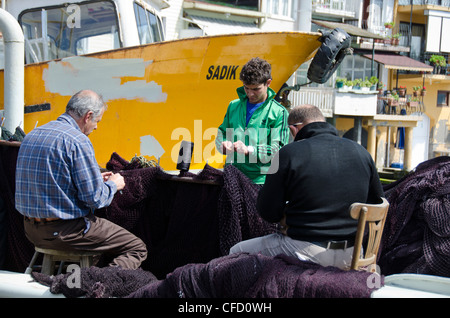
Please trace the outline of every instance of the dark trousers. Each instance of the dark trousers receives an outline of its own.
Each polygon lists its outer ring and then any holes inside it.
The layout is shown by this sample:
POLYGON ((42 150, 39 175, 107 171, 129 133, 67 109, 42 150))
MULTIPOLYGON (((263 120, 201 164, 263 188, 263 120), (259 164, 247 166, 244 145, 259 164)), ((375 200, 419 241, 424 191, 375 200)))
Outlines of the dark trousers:
POLYGON ((81 250, 96 251, 100 253, 106 253, 112 257, 109 266, 119 266, 125 269, 137 269, 147 257, 147 251, 145 243, 136 236, 128 231, 112 222, 102 218, 97 217, 92 214, 86 217, 69 220, 42 221, 37 222, 25 217, 24 223, 25 233, 27 237, 35 246, 43 248, 62 250, 81 250))

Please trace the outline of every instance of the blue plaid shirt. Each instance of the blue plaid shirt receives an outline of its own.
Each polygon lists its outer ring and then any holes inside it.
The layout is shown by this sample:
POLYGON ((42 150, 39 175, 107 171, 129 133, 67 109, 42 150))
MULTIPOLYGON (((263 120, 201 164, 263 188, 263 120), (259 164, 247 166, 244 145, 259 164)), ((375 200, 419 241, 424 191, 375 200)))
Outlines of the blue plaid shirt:
POLYGON ((29 217, 47 218, 54 217, 65 219, 71 219, 85 216, 93 210, 107 206, 111 203, 117 189, 115 183, 111 181, 104 182, 97 164, 93 147, 88 137, 82 133, 74 119, 64 112, 59 118, 33 130, 25 137, 20 147, 16 167, 16 186, 15 199, 16 209, 22 214, 29 217))

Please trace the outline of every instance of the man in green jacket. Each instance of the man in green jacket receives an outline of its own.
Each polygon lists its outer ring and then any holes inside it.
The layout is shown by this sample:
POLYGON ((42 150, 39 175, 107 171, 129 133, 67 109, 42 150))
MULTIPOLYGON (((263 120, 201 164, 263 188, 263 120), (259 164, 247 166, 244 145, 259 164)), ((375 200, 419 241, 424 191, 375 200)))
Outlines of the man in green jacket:
POLYGON ((244 86, 237 88, 238 99, 231 101, 226 112, 223 122, 219 127, 216 142, 217 149, 223 154, 227 155, 226 164, 232 164, 241 171, 256 184, 264 184, 266 175, 271 164, 271 160, 277 151, 289 141, 289 131, 287 123, 288 111, 274 99, 276 93, 269 87, 272 80, 271 75, 271 65, 265 60, 256 57, 247 62, 243 67, 240 74, 240 79, 244 86))

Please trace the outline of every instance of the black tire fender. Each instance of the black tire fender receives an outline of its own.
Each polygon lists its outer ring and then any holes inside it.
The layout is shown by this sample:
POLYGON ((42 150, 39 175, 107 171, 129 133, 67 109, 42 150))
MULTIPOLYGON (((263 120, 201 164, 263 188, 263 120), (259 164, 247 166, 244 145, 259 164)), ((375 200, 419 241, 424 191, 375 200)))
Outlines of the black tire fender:
POLYGON ((323 36, 319 39, 322 43, 314 57, 309 67, 307 76, 309 80, 321 84, 327 81, 341 63, 346 55, 350 54, 351 36, 346 32, 339 28, 337 28, 331 31, 321 31, 323 36))

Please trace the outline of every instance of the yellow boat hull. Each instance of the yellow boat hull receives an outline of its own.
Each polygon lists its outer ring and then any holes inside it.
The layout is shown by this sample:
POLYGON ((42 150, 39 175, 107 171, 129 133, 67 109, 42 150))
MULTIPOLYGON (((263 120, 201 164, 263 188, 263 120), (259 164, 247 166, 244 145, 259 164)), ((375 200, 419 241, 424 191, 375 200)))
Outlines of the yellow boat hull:
MULTIPOLYGON (((215 150, 214 141, 218 127, 221 123, 229 102, 237 97, 235 89, 243 84, 239 79, 240 68, 251 58, 257 56, 269 61, 272 65, 273 82, 271 86, 276 92, 301 64, 313 57, 320 44, 320 33, 283 32, 279 33, 258 33, 194 38, 157 43, 82 56, 73 57, 25 66, 25 103, 24 132, 29 132, 37 125, 42 125, 62 114, 71 95, 81 89, 92 89, 102 94, 108 105, 108 109, 95 132, 90 135, 99 165, 104 167, 114 151, 128 161, 136 154, 160 161, 161 168, 175 171, 181 140, 194 141, 194 147, 191 169, 201 169, 206 162, 217 168, 223 167, 224 157, 215 150)), ((3 96, 3 84, 0 89, 3 96)))

